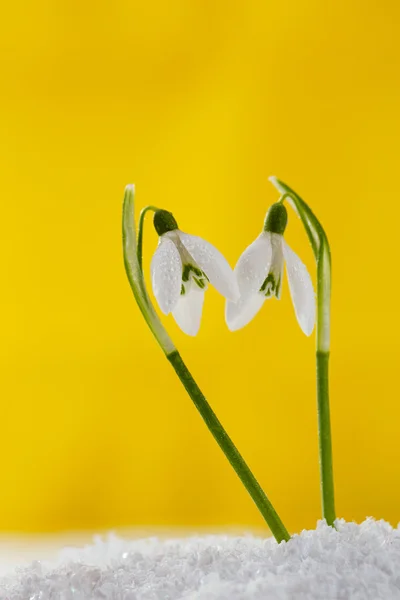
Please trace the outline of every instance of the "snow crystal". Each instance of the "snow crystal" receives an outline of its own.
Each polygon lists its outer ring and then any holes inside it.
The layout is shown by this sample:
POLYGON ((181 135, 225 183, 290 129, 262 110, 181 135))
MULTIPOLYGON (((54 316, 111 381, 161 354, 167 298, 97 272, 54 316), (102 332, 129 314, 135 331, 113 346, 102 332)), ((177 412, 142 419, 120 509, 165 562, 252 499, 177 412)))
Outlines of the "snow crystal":
POLYGON ((286 543, 277 544, 272 538, 219 536, 207 536, 165 540, 154 538, 132 541, 126 541, 112 535, 106 539, 96 538, 94 544, 81 549, 65 548, 54 563, 35 561, 28 566, 20 567, 0 579, 0 600, 273 600, 380 600, 400 599, 400 528, 394 529, 385 522, 368 519, 360 525, 339 520, 336 531, 320 521, 316 530, 304 531, 286 543))

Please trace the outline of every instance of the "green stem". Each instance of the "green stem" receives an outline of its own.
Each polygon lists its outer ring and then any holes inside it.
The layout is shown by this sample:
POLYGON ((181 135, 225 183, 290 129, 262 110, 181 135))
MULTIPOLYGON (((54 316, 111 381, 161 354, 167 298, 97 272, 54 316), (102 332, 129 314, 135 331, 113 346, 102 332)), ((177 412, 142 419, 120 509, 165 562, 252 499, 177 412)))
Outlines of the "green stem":
MULTIPOLYGON (((161 322, 148 295, 138 255, 139 242, 136 245, 136 232, 134 216, 134 186, 127 186, 125 190, 123 209, 123 243, 124 263, 128 279, 136 301, 148 326, 167 357, 209 429, 260 511, 278 542, 291 539, 282 522, 252 473, 208 403, 181 358, 175 346, 161 322)), ((141 212, 141 231, 143 228, 145 211, 141 212)), ((146 210, 155 209, 148 206, 146 210)), ((143 239, 142 233, 141 244, 143 239)))
POLYGON ((274 508, 231 439, 228 435, 187 368, 177 350, 167 356, 181 381, 211 433, 245 487, 270 528, 273 534, 278 542, 290 540, 290 536, 274 508))
POLYGON ((151 210, 155 212, 159 209, 155 206, 149 205, 142 209, 139 216, 138 226, 137 247, 137 257, 140 269, 142 270, 143 250, 143 245, 144 225, 144 221, 146 213, 151 210))
POLYGON ((329 402, 329 352, 317 352, 317 390, 318 412, 319 443, 320 465, 322 477, 321 493, 324 510, 324 517, 329 525, 333 525, 336 518, 334 503, 334 489, 333 474, 332 455, 331 432, 329 402))
POLYGON ((323 516, 329 525, 333 525, 336 518, 334 498, 334 488, 329 393, 330 319, 331 285, 331 257, 329 243, 324 229, 308 205, 287 185, 275 177, 271 177, 270 181, 284 197, 280 200, 287 199, 299 216, 304 226, 310 241, 317 264, 317 324, 316 347, 317 399, 319 450, 322 508, 323 516))

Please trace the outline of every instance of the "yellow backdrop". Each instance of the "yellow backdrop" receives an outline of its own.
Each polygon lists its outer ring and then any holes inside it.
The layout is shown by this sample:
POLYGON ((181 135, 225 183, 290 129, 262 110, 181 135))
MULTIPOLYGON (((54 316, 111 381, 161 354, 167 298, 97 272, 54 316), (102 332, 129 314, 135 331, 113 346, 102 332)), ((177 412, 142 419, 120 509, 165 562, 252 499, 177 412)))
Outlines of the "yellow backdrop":
MULTIPOLYGON (((398 388, 399 287, 397 270, 399 201, 395 182, 399 167, 400 44, 398 39, 399 3, 394 0, 246 2, 192 0, 89 2, 40 0, 36 2, 7 3, 1 24, 0 171, 2 204, 0 245, 2 269, 1 317, 0 524, 1 530, 46 531, 73 528, 103 528, 123 525, 262 526, 262 519, 205 427, 139 314, 125 277, 121 248, 121 204, 125 183, 136 183, 138 205, 153 203, 173 211, 182 229, 215 243, 232 265, 261 229, 266 209, 279 197, 266 178, 273 173, 288 183, 311 205, 328 231, 333 253, 332 410, 337 515, 358 520, 370 514, 397 523, 400 516, 400 408, 398 388)), ((213 290, 207 292, 203 324, 198 339, 182 335, 170 317, 164 321, 202 389, 265 488, 285 523, 293 531, 313 526, 320 515, 315 400, 314 339, 307 339, 297 327, 285 280, 282 301, 270 301, 255 321, 242 331, 229 334, 223 319, 224 300, 213 290)), ((315 267, 308 242, 297 218, 291 213, 286 239, 303 258, 315 279, 315 267)), ((145 263, 147 271, 157 240, 149 221, 146 231, 145 263)))

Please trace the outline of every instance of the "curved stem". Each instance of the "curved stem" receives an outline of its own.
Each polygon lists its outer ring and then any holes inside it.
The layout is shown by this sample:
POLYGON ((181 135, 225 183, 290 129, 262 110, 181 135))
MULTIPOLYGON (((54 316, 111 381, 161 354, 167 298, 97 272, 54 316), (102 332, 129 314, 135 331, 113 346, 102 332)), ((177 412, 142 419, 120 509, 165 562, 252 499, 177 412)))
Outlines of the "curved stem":
POLYGON ((151 210, 155 212, 159 209, 155 206, 149 205, 142 209, 139 216, 138 226, 137 249, 137 257, 140 269, 142 270, 143 250, 143 245, 144 225, 144 221, 146 213, 151 210))
POLYGON ((317 402, 321 491, 323 515, 329 525, 333 525, 336 517, 334 499, 334 488, 330 412, 329 399, 329 378, 330 334, 331 271, 331 256, 329 244, 326 234, 320 223, 308 205, 288 186, 272 176, 270 181, 291 205, 299 216, 304 226, 310 241, 317 264, 317 326, 316 349, 317 391, 317 402))
MULTIPOLYGON (((279 517, 248 466, 213 411, 184 363, 172 341, 159 319, 148 295, 138 257, 134 217, 134 186, 126 186, 123 208, 123 248, 125 269, 136 301, 150 329, 158 342, 206 424, 208 428, 254 501, 278 542, 289 540, 290 536, 279 517)), ((143 210, 141 214, 143 229, 144 214, 143 210)))

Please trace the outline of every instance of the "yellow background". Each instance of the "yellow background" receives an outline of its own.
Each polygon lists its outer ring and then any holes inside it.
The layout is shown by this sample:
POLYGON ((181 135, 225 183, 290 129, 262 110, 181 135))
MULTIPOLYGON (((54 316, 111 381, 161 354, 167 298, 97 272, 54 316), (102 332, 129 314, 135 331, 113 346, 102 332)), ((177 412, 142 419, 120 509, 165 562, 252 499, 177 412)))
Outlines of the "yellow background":
MULTIPOLYGON (((139 314, 125 277, 121 249, 121 204, 125 183, 136 183, 138 207, 151 203, 173 211, 182 229, 213 242, 233 265, 244 248, 259 234, 267 207, 279 197, 266 178, 273 173, 288 183, 312 206, 327 230, 333 253, 332 376, 331 388, 337 515, 359 520, 370 514, 397 523, 400 517, 400 423, 398 339, 400 333, 398 263, 400 84, 399 3, 394 0, 244 2, 196 0, 172 0, 168 2, 66 2, 5 3, 1 26, 0 171, 2 205, 0 225, 1 305, 0 529, 38 531, 144 525, 262 527, 263 521, 205 427, 139 314)), ((282 300, 269 302, 254 322, 236 334, 229 333, 223 319, 224 300, 213 290, 208 291, 200 336, 193 340, 180 332, 171 317, 164 320, 198 383, 253 469, 290 531, 313 526, 320 515, 315 400, 314 339, 305 338, 297 325, 285 280, 282 300)), ((291 213, 286 238, 316 276, 311 250, 298 220, 291 213)), ((157 240, 148 219, 145 244, 146 271, 157 240)))

